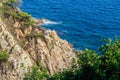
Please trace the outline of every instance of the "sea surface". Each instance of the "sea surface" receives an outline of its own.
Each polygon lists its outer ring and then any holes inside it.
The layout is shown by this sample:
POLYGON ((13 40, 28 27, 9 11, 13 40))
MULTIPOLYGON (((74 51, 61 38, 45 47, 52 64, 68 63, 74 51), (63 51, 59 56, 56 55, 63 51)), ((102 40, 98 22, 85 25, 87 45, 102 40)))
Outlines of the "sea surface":
POLYGON ((90 49, 97 50, 100 45, 102 44, 101 39, 106 38, 112 38, 113 40, 114 36, 116 36, 120 37, 120 0, 23 0, 21 7, 20 5, 21 10, 22 10, 29 13, 30 14, 34 17, 38 19, 42 19, 45 21, 46 21, 42 26, 46 28, 47 29, 55 30, 61 38, 66 40, 70 42, 76 50, 77 49, 82 49, 86 48, 86 47, 90 49))

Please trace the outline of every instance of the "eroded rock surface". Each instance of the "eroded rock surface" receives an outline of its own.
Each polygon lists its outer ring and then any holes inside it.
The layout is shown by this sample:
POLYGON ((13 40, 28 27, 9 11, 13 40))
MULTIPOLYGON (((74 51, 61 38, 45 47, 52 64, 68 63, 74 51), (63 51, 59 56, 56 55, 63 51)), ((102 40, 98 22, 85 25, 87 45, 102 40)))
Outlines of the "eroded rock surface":
POLYGON ((73 60, 76 60, 76 56, 74 52, 73 51, 71 44, 66 41, 59 38, 55 31, 47 30, 43 30, 42 28, 33 26, 28 26, 28 27, 23 25, 23 22, 13 21, 11 16, 7 19, 8 24, 7 25, 0 19, 0 51, 5 50, 9 53, 10 56, 8 61, 9 62, 0 64, 0 80, 18 80, 22 79, 25 73, 29 71, 31 66, 34 66, 41 62, 42 69, 43 68, 47 69, 51 75, 55 73, 56 72, 61 71, 70 67, 72 63, 73 60), (12 25, 8 23, 13 22, 12 23, 12 25), (11 30, 8 29, 10 28, 11 30))
POLYGON ((43 39, 39 38, 35 38, 29 39, 25 46, 25 50, 28 51, 28 52, 31 56, 34 61, 40 60, 42 64, 43 67, 47 68, 50 72, 52 74, 56 72, 70 67, 72 60, 75 59, 75 54, 74 54, 70 44, 66 41, 65 40, 61 40, 57 35, 55 31, 47 30, 46 30, 43 35, 43 39))
POLYGON ((0 66, 0 80, 18 80, 24 76, 24 75, 32 65, 30 57, 27 53, 27 52, 22 49, 17 43, 17 42, 11 34, 11 33, 8 32, 5 25, 0 18, 0 50, 3 51, 1 50, 5 50, 9 53, 9 57, 8 62, 4 63, 1 63, 0 66))

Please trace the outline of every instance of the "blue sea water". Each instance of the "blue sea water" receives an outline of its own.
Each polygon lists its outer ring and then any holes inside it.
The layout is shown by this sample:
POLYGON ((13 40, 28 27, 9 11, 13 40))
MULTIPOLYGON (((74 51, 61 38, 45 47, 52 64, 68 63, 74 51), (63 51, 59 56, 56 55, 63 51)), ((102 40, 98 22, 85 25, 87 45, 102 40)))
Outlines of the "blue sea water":
POLYGON ((52 30, 56 30, 58 34, 62 39, 66 39, 67 40, 72 44, 75 49, 83 49, 86 47, 90 49, 92 49, 97 50, 97 49, 100 45, 102 43, 101 40, 103 38, 114 38, 114 37, 116 34, 119 38, 120 36, 120 0, 23 0, 21 7, 22 10, 29 13, 30 14, 34 17, 40 19, 38 18, 42 19, 42 18, 50 20, 60 24, 51 24, 43 25, 44 27, 52 30))

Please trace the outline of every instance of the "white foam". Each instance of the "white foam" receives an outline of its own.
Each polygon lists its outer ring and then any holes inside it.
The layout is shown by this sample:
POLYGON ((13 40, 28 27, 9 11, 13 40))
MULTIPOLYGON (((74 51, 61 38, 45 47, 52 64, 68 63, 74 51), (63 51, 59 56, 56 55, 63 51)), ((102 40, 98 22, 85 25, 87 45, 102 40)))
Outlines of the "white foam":
POLYGON ((41 25, 54 25, 61 24, 61 22, 57 22, 46 19, 41 19, 43 24, 41 25))

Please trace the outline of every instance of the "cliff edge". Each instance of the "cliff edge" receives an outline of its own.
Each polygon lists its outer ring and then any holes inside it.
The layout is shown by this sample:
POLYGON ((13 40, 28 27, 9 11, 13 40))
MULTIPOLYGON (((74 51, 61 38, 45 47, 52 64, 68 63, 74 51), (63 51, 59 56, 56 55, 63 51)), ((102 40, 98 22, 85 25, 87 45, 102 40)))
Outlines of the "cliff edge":
MULTIPOLYGON (((5 17, 3 19, 3 15, 1 13, 0 18, 0 51, 6 51, 9 53, 9 57, 7 62, 2 62, 0 65, 0 79, 3 80, 21 80, 24 76, 25 73, 29 71, 31 67, 39 64, 40 62, 41 67, 44 69, 48 70, 48 71, 51 75, 55 73, 71 67, 72 61, 75 60, 76 60, 76 56, 74 52, 73 51, 71 44, 66 41, 59 38, 55 31, 47 30, 42 29, 42 27, 36 25, 36 23, 27 25, 24 23, 26 22, 22 17, 22 20, 19 18, 14 17, 10 12, 14 13, 16 15, 20 14, 22 12, 20 12, 15 8, 11 7, 10 10, 4 12, 5 17)), ((2 3, 0 3, 0 8, 3 7, 2 3)))

